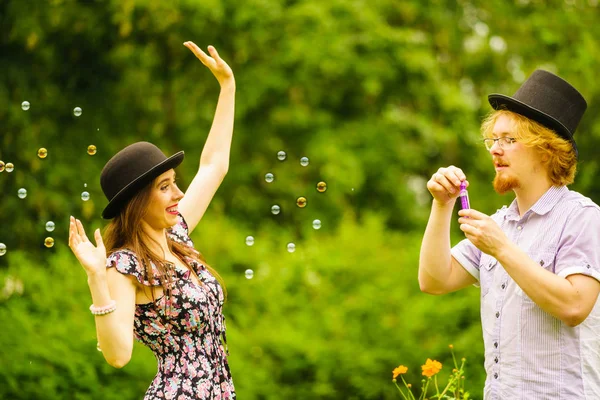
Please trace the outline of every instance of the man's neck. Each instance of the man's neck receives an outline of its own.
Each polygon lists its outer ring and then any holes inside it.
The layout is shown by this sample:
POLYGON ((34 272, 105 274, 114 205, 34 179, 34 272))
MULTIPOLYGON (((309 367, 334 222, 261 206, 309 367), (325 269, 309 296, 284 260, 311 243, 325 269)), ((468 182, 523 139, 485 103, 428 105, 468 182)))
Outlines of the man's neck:
POLYGON ((521 217, 545 194, 552 185, 548 179, 540 178, 538 179, 532 179, 531 181, 525 182, 524 187, 514 189, 519 212, 521 217))

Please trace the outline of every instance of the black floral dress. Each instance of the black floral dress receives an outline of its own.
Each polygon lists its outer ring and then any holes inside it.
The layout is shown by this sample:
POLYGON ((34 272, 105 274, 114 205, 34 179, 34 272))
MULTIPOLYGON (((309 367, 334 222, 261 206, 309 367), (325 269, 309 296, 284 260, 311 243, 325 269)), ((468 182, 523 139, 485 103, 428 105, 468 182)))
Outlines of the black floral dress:
MULTIPOLYGON (((174 269, 174 283, 168 304, 164 296, 158 297, 154 303, 136 304, 134 324, 134 337, 153 351, 158 361, 158 371, 145 396, 145 400, 164 399, 184 400, 191 399, 228 400, 236 398, 225 349, 221 337, 226 344, 225 333, 225 322, 222 310, 224 298, 222 289, 215 277, 200 263, 187 259, 188 264, 193 267, 203 284, 197 286, 190 276, 190 270, 174 269)), ((145 280, 143 270, 134 253, 128 250, 119 250, 108 256, 107 267, 114 267, 121 273, 134 276, 141 284, 148 286, 159 285, 157 272, 153 266, 153 276, 145 280)), ((180 213, 178 223, 168 231, 170 238, 193 248, 193 244, 188 234, 188 227, 180 213)))

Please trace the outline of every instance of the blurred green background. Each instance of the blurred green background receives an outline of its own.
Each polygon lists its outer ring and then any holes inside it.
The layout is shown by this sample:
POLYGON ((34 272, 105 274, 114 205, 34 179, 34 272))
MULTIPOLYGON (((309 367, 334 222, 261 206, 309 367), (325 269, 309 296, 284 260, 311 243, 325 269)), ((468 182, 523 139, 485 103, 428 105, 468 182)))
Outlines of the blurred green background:
MULTIPOLYGON (((597 149, 600 144, 599 23, 598 0, 543 1, 253 0, 185 0, 161 2, 147 0, 45 1, 3 0, 0 6, 0 160, 14 163, 14 172, 0 172, 0 240, 9 250, 0 259, 0 399, 140 399, 157 371, 153 353, 136 343, 132 362, 120 370, 111 368, 96 349, 94 322, 88 310, 90 299, 85 274, 67 247, 68 215, 80 217, 89 231, 106 224, 99 216, 106 202, 99 186, 100 169, 116 151, 137 140, 150 140, 169 154, 184 149, 187 157, 177 174, 184 189, 191 182, 213 115, 219 88, 213 76, 181 43, 190 39, 205 48, 212 43, 234 70, 237 83, 236 119, 230 171, 193 237, 197 247, 224 277, 229 295, 225 309, 232 371, 239 399, 399 399, 390 371, 401 363, 409 367, 407 380, 420 386, 420 365, 432 357, 445 364, 439 377, 445 380, 451 369, 448 344, 453 343, 458 356, 467 358, 466 385, 474 399, 481 399, 484 377, 478 289, 472 288, 440 298, 420 293, 417 280, 418 253, 431 202, 425 183, 437 168, 451 164, 461 167, 469 177, 471 206, 489 214, 513 199, 496 195, 490 185, 494 173, 489 156, 479 142, 479 123, 488 110, 487 93, 512 94, 533 70, 541 67, 559 74, 580 89, 590 104, 576 134, 580 151, 580 170, 573 188, 600 202, 597 149), (295 206, 297 196, 306 196, 309 205, 302 209, 295 206), (327 192, 319 193, 315 188, 318 181, 327 181, 327 192), (40 146, 49 150, 46 159, 36 157, 40 146), (279 216, 269 213, 273 203, 282 206, 279 216), (43 247, 48 235, 56 239, 53 248, 43 247), (57 229, 49 234, 43 227, 53 220, 57 229), (96 155, 87 155, 88 145, 98 146, 96 155), (276 158, 280 149, 288 153, 285 162, 276 158), (248 234, 256 238, 253 247, 244 243, 248 234), (19 187, 29 191, 25 199, 17 197, 19 187), (321 219, 321 230, 312 229, 312 220, 321 219), (271 184, 263 179, 268 171, 276 176, 271 184), (311 160, 305 168, 298 162, 303 155, 311 160), (295 253, 285 250, 288 242, 296 243, 295 253), (243 276, 246 269, 254 270, 253 280, 243 276), (90 201, 81 201, 81 192, 90 192, 90 201)), ((452 242, 462 239, 455 222, 452 242)))

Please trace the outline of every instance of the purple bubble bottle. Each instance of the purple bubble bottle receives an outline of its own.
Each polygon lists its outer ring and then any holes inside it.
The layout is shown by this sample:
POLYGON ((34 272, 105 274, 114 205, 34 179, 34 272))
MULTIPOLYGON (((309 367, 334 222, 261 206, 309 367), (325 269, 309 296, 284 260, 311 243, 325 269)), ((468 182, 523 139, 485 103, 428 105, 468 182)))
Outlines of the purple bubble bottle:
POLYGON ((459 195, 461 202, 461 208, 464 209, 470 209, 469 199, 468 195, 468 191, 466 189, 466 181, 462 181, 460 184, 460 191, 459 195))

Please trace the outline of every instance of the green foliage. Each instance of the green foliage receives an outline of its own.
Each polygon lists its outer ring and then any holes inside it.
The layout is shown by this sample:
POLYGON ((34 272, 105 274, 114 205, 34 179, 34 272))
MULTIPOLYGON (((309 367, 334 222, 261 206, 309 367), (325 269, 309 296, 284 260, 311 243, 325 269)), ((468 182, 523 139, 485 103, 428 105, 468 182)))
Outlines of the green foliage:
MULTIPOLYGON (((99 171, 112 154, 133 141, 150 140, 169 154, 184 148, 187 158, 177 173, 184 188, 191 181, 214 111, 219 85, 182 44, 185 40, 214 45, 234 70, 237 83, 236 124, 230 171, 194 237, 197 246, 224 276, 230 292, 226 310, 232 371, 240 399, 397 399, 390 372, 397 364, 420 365, 428 356, 450 366, 446 350, 449 343, 468 360, 467 380, 473 399, 480 399, 484 380, 478 292, 475 288, 438 298, 420 293, 416 277, 419 248, 431 201, 424 184, 438 167, 455 164, 468 173, 472 206, 489 214, 511 199, 497 197, 490 188, 492 173, 488 156, 478 141, 480 120, 489 109, 485 95, 492 92, 513 93, 525 77, 539 66, 558 73, 580 89, 590 105, 576 135, 580 151, 580 170, 574 189, 600 201, 595 152, 600 139, 599 86, 595 78, 600 32, 595 1, 405 1, 229 0, 157 2, 148 0, 94 1, 58 0, 34 3, 11 0, 0 2, 0 66, 0 160, 15 163, 14 173, 0 172, 0 240, 9 250, 0 260, 0 397, 15 399, 139 399, 157 370, 153 354, 137 345, 132 362, 120 371, 110 368, 95 349, 94 325, 87 309, 90 300, 84 274, 66 246, 68 215, 80 216, 90 232, 104 223, 98 216, 106 203, 99 185, 99 171), (53 236, 57 243, 51 250, 42 246, 45 236, 53 236), (309 199, 305 209, 294 206, 298 195, 309 199), (58 225, 52 235, 44 230, 47 219, 58 225), (326 180, 328 191, 318 194, 314 185, 326 180), (49 149, 46 160, 35 156, 40 146, 49 149), (247 234, 257 238, 253 248, 243 244, 247 234), (269 214, 272 203, 283 207, 279 216, 269 214), (280 163, 274 154, 286 150, 289 159, 280 163), (315 217, 324 222, 318 232, 310 226, 315 217), (25 200, 15 196, 21 186, 29 191, 25 200), (311 158, 308 168, 298 165, 302 155, 311 158), (273 184, 263 181, 267 171, 276 174, 273 184), (252 281, 242 275, 248 267, 256 272, 252 281), (85 153, 91 143, 99 149, 93 157, 85 153), (296 253, 286 252, 287 242, 297 243, 296 253), (87 203, 79 199, 84 189, 92 195, 87 203), (15 292, 14 282, 22 282, 24 293, 15 292), (27 112, 20 108, 24 99, 32 104, 27 112), (72 114, 76 105, 84 110, 79 118, 72 114)), ((410 370, 406 380, 420 381, 418 371, 410 370)), ((462 238, 454 225, 455 243, 462 238)))

